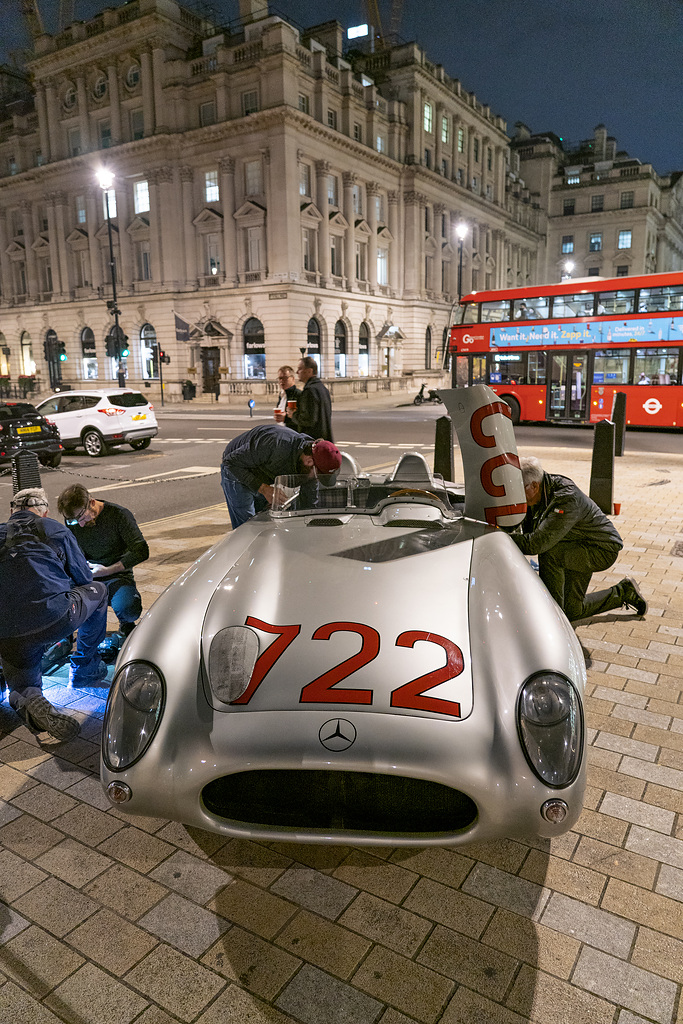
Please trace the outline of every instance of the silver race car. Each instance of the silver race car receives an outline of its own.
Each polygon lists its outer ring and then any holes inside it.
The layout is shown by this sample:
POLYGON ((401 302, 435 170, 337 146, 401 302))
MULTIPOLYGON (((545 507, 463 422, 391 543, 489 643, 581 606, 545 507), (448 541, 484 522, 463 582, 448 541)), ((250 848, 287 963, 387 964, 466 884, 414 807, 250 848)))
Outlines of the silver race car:
POLYGON ((552 838, 571 827, 581 810, 585 779, 583 698, 585 670, 581 648, 569 623, 507 533, 525 514, 524 496, 508 408, 483 386, 441 393, 458 431, 466 475, 465 492, 434 477, 420 455, 405 455, 388 477, 367 477, 346 457, 334 486, 303 489, 298 478, 279 478, 273 507, 238 528, 196 561, 154 604, 120 653, 103 723, 102 784, 111 801, 130 813, 164 817, 232 836, 334 843, 454 846, 493 837, 534 834, 552 838))

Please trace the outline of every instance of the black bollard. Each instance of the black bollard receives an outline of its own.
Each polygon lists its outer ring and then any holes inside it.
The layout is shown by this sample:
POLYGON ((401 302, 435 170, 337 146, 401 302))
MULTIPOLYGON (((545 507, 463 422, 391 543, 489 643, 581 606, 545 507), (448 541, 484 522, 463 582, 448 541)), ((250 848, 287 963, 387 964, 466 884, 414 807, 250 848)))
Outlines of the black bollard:
POLYGON ((605 514, 611 515, 613 504, 614 468, 615 446, 615 424, 608 420, 602 420, 595 425, 589 494, 591 498, 605 514))
POLYGON ((434 473, 439 474, 446 480, 453 481, 454 477, 454 465, 452 419, 448 416, 441 416, 436 420, 435 432, 434 473))
POLYGON ((615 423, 616 430, 615 437, 615 456, 623 456, 625 443, 626 415, 626 393, 622 392, 614 392, 611 420, 615 423))
POLYGON ((12 457, 12 472, 13 494, 26 488, 41 487, 41 481, 38 456, 33 452, 27 451, 21 451, 12 457))

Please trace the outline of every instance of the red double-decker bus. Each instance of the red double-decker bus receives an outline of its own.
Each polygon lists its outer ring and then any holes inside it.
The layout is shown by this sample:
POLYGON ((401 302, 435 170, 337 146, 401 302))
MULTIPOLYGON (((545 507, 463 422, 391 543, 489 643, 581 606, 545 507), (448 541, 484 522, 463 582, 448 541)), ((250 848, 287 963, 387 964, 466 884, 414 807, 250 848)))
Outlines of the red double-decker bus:
POLYGON ((449 331, 453 387, 485 383, 511 407, 513 422, 544 421, 563 423, 591 423, 610 417, 615 391, 626 392, 626 424, 662 428, 683 427, 683 272, 611 279, 593 277, 542 286, 471 293, 462 299, 458 321, 449 331))

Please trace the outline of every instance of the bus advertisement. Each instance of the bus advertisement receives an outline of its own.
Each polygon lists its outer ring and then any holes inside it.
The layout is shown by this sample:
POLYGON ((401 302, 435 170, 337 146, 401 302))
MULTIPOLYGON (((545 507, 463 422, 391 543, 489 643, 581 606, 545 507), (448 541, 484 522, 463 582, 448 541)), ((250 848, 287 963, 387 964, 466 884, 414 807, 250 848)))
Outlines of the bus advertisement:
POLYGON ((683 273, 612 279, 590 278, 537 287, 473 293, 462 298, 459 320, 449 331, 453 387, 484 382, 511 406, 513 422, 542 421, 565 423, 593 423, 611 416, 614 394, 622 390, 626 395, 626 421, 628 425, 683 428, 683 273))

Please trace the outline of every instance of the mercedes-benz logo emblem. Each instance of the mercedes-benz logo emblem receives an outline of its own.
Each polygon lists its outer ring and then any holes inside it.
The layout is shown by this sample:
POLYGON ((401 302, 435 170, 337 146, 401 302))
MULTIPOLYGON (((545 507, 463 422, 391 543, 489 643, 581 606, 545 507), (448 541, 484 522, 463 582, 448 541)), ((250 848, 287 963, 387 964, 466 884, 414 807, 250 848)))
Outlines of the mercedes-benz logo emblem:
POLYGON ((333 751, 342 751, 352 746, 355 741, 357 734, 356 729, 352 723, 347 720, 339 719, 332 719, 323 724, 319 732, 319 738, 322 745, 326 748, 333 751))

